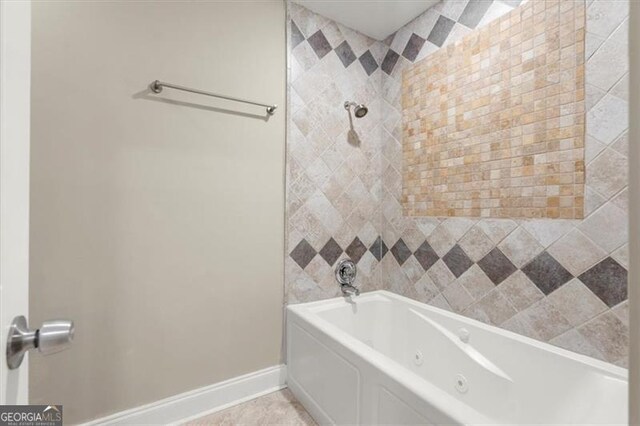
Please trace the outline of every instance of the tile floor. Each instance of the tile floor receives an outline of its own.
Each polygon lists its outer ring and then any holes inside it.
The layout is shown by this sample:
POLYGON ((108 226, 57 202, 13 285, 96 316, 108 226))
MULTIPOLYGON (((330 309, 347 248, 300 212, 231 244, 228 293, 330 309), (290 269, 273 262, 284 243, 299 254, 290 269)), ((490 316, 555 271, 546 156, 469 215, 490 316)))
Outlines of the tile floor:
POLYGON ((316 423, 288 389, 275 392, 201 418, 187 423, 185 426, 206 425, 289 425, 294 425, 315 426, 316 423))

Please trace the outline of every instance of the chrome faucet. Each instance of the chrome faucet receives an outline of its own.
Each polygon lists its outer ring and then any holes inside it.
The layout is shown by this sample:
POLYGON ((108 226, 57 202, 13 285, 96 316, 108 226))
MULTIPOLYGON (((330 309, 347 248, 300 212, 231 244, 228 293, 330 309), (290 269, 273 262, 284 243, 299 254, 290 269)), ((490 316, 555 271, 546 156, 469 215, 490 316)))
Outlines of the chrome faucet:
POLYGON ((357 288, 349 284, 341 284, 341 289, 344 296, 357 296, 360 294, 360 290, 357 288))
POLYGON ((338 264, 336 268, 336 279, 340 285, 342 292, 344 296, 358 296, 360 293, 359 289, 354 286, 355 279, 357 274, 357 269, 355 263, 349 259, 342 259, 338 264))

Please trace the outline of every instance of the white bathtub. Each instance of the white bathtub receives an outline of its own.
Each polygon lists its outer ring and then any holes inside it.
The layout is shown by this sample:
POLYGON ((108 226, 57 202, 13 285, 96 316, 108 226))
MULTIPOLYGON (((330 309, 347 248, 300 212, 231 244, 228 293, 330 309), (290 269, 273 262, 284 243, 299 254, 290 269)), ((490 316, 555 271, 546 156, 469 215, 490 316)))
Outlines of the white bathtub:
POLYGON ((352 303, 342 298, 289 306, 287 312, 288 386, 318 423, 356 424, 625 424, 627 420, 627 370, 561 349, 384 291, 377 291, 356 296, 352 303))

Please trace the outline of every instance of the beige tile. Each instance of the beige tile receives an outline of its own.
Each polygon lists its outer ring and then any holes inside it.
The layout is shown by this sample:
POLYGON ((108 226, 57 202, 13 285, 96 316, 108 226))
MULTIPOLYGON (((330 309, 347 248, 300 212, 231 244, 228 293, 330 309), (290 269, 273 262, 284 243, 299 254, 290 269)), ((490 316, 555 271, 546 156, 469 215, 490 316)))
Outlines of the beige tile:
POLYGON ((595 264, 606 256, 607 252, 601 248, 582 233, 581 231, 574 229, 551 246, 547 251, 566 268, 570 272, 575 276, 579 275, 595 264))
POLYGON ((598 359, 604 359, 603 354, 593 347, 584 336, 575 329, 571 329, 565 333, 550 340, 549 343, 562 348, 598 359))
POLYGON ((473 303, 473 298, 466 290, 461 284, 456 281, 449 285, 442 293, 446 300, 456 313, 460 313, 464 311, 467 307, 473 303))
POLYGON ((627 171, 628 167, 628 158, 612 149, 607 148, 602 151, 588 166, 586 178, 586 183, 593 189, 606 198, 610 198, 627 185, 628 181, 627 171))
POLYGON ((424 303, 431 302, 434 298, 440 294, 438 288, 427 274, 423 274, 418 281, 415 282, 414 286, 415 292, 417 296, 417 300, 424 303))
POLYGON ((449 304, 442 294, 439 294, 428 302, 430 304, 429 305, 442 309, 453 312, 453 309, 449 304))
POLYGON ((585 336, 589 343, 602 353, 607 361, 613 362, 627 355, 627 349, 629 335, 627 326, 611 312, 605 312, 579 328, 580 333, 585 336))
POLYGON ((517 224, 513 220, 507 219, 482 219, 477 225, 493 242, 494 244, 498 244, 510 233, 517 228, 517 224))
POLYGON ((471 317, 483 320, 471 313, 474 312, 482 317, 487 319, 482 321, 494 325, 498 325, 503 323, 510 318, 516 315, 516 311, 502 293, 494 289, 476 303, 470 307, 465 311, 465 315, 469 314, 471 317))
POLYGON ((603 302, 581 282, 577 279, 574 279, 556 290, 547 297, 549 301, 569 322, 574 327, 581 325, 592 318, 608 309, 607 305, 603 302))
POLYGON ((514 308, 518 311, 521 311, 527 308, 544 297, 544 295, 538 288, 523 272, 518 270, 504 281, 497 288, 509 301, 514 308))
POLYGON ((272 393, 238 405, 187 423, 185 424, 190 426, 201 425, 223 425, 227 426, 238 425, 264 425, 268 424, 289 425, 306 425, 311 426, 316 424, 315 422, 302 406, 295 398, 288 389, 272 393))
POLYGON ((489 292, 495 288, 495 286, 491 280, 487 276, 477 264, 474 264, 458 278, 457 283, 461 284, 466 289, 468 293, 473 299, 475 301, 479 300, 489 292))
POLYGON ((490 252, 495 246, 493 242, 477 224, 469 230, 462 238, 459 242, 459 244, 472 261, 477 262, 490 252))
POLYGON ((427 272, 428 277, 429 276, 440 291, 445 290, 451 282, 455 281, 455 276, 446 265, 443 260, 439 259, 427 272))
POLYGON ((611 256, 615 260, 619 263, 624 267, 628 269, 629 267, 629 248, 628 244, 626 244, 621 247, 613 252, 611 256))
POLYGON ((427 240, 437 254, 442 257, 454 246, 456 242, 456 238, 453 237, 446 227, 441 224, 433 231, 427 240))
POLYGON ((521 312, 522 317, 535 331, 542 341, 547 341, 561 334, 571 328, 571 325, 558 309, 546 299, 543 299, 521 312))
POLYGON ((546 248, 559 239, 571 231, 580 221, 576 220, 569 220, 557 219, 553 220, 545 219, 533 219, 529 220, 524 220, 520 221, 520 226, 524 229, 539 242, 542 246, 546 248))
POLYGON ((523 266, 531 260, 537 255, 543 251, 543 247, 526 231, 522 228, 519 228, 514 231, 498 245, 501 251, 519 268, 523 266))
POLYGON ((605 251, 610 252, 616 249, 628 241, 627 216, 623 211, 611 203, 606 203, 604 206, 597 210, 578 226, 581 231, 605 251))

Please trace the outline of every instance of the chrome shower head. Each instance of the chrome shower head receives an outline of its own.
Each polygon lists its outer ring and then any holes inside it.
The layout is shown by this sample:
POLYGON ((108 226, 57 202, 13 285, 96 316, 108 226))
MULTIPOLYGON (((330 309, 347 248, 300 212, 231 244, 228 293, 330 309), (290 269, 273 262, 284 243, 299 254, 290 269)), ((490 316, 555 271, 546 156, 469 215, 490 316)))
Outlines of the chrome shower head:
POLYGON ((346 101, 344 104, 344 109, 349 110, 351 106, 354 106, 354 113, 357 118, 361 118, 365 116, 368 112, 368 108, 363 104, 357 104, 354 102, 350 101, 346 101))

